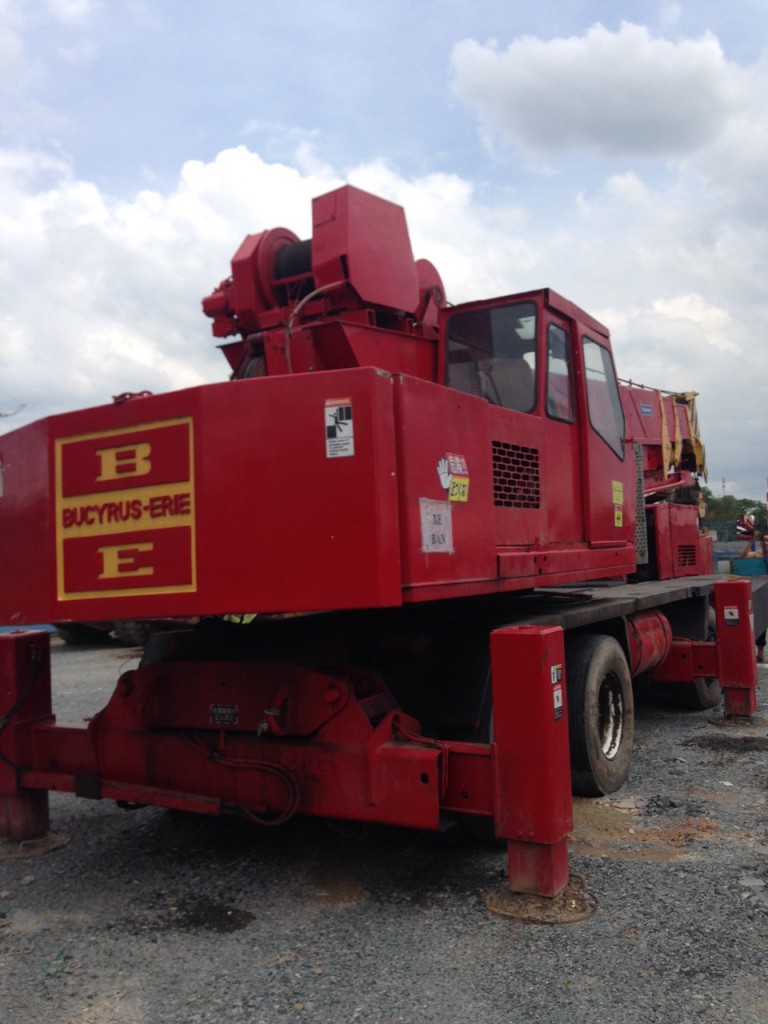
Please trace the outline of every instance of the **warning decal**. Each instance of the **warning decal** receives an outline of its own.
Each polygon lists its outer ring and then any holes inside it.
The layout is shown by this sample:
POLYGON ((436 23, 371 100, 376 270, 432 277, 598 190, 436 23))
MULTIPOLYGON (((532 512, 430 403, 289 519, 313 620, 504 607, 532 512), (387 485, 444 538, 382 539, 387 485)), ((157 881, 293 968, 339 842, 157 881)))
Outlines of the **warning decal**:
POLYGON ((553 696, 554 714, 555 720, 560 720, 563 715, 563 691, 561 686, 556 686, 553 690, 553 696))
POLYGON ((210 721, 212 725, 236 725, 238 722, 238 705, 234 704, 210 704, 210 721))
POLYGON ((623 527, 623 513, 624 497, 623 482, 613 480, 612 483, 612 493, 614 509, 614 525, 618 528, 623 527))
POLYGON ((469 491, 469 475, 465 458, 461 454, 447 453, 438 462, 437 471, 441 484, 448 492, 449 501, 460 502, 467 502, 469 491))
POLYGON ((327 458, 354 456, 354 431, 352 403, 350 398, 325 400, 325 422, 326 454, 327 458))
POLYGON ((738 626, 740 621, 738 606, 726 606, 724 609, 724 624, 727 626, 738 626))

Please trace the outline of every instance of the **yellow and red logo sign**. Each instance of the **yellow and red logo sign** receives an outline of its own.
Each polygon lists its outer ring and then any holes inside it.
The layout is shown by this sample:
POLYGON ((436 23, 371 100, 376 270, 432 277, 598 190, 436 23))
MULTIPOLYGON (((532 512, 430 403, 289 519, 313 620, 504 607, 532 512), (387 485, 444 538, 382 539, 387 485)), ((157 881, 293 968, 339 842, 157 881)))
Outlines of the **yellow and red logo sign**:
POLYGON ((196 589, 192 418, 181 418, 55 440, 57 591, 59 600, 140 594, 179 593, 196 589))

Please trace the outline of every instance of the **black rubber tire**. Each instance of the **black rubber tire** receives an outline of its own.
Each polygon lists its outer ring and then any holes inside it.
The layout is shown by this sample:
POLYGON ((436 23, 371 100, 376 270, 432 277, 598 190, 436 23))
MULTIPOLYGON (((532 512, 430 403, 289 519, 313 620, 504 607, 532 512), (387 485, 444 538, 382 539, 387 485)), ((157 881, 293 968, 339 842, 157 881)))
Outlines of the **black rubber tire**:
POLYGON ((612 637, 601 635, 583 635, 569 639, 566 644, 566 670, 570 749, 573 793, 580 796, 598 797, 617 791, 627 779, 631 762, 634 728, 634 701, 631 677, 624 653, 619 643, 612 637))
MULTIPOLYGON (((669 688, 669 694, 673 703, 680 708, 688 710, 709 710, 719 705, 722 701, 722 690, 718 679, 714 677, 697 677, 693 683, 671 684, 669 688)), ((710 607, 708 610, 706 640, 717 640, 715 609, 710 607)))

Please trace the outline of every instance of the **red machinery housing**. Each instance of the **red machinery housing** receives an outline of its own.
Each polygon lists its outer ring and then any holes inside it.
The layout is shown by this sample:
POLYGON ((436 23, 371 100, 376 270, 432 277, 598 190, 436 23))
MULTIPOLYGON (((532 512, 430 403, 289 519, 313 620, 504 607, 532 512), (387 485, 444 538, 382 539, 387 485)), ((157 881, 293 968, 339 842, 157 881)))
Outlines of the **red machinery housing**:
POLYGON ((226 355, 234 380, 51 417, 0 438, 0 621, 10 624, 195 617, 201 623, 150 644, 140 669, 124 674, 109 704, 84 728, 58 725, 51 715, 46 639, 26 631, 0 638, 0 834, 21 839, 47 827, 47 789, 213 813, 234 812, 273 824, 297 812, 439 829, 447 819, 490 820, 509 846, 510 885, 551 895, 565 886, 570 808, 569 744, 574 783, 581 793, 612 792, 626 777, 631 753, 632 677, 654 673, 698 706, 710 706, 724 683, 731 712, 750 713, 754 703, 750 584, 714 584, 708 546, 699 528, 695 487, 703 465, 691 396, 666 396, 617 381, 607 328, 550 289, 447 307, 438 273, 427 261, 414 261, 402 209, 348 186, 313 201, 313 239, 304 242, 282 227, 246 238, 232 262, 232 273, 202 304, 226 355), (732 625, 718 642, 708 632, 712 611, 732 625))

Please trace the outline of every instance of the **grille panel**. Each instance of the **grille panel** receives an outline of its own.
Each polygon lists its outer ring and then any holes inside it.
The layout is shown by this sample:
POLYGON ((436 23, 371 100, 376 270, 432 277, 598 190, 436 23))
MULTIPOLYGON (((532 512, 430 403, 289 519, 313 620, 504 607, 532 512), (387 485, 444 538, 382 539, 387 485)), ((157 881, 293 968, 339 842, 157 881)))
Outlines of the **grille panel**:
POLYGON ((540 508, 539 449, 498 441, 492 441, 494 506, 516 508, 540 508))
POLYGON ((687 567, 692 567, 696 565, 697 555, 697 551, 695 545, 686 545, 682 544, 678 546, 677 553, 678 557, 677 560, 678 567, 682 568, 687 567))

